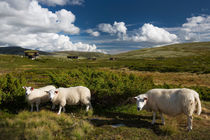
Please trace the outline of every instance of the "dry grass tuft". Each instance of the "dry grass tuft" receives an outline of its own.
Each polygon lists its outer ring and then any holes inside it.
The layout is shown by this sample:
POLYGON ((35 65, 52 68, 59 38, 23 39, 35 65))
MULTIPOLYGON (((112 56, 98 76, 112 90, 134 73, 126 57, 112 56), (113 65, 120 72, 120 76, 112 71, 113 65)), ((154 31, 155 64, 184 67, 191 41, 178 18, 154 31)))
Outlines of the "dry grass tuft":
POLYGON ((4 121, 0 121, 0 139, 2 139, 6 137, 8 139, 33 139, 65 139, 69 138, 78 139, 84 139, 86 135, 92 131, 93 131, 93 127, 90 123, 86 121, 73 118, 65 114, 58 115, 52 112, 46 111, 36 112, 32 113, 27 111, 23 111, 16 115, 12 118, 8 118, 4 121))

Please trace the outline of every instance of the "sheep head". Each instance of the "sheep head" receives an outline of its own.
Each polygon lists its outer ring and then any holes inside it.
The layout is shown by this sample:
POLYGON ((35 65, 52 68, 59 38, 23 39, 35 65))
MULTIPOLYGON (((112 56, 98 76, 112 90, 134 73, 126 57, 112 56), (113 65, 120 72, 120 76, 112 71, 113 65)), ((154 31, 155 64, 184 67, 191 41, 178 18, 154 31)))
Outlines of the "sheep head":
POLYGON ((137 109, 139 111, 143 109, 143 108, 146 104, 148 99, 146 95, 144 94, 140 95, 139 95, 135 97, 134 98, 136 99, 137 109))
POLYGON ((26 96, 30 94, 31 94, 31 92, 35 89, 32 87, 22 87, 24 88, 26 92, 25 93, 26 96))
POLYGON ((47 92, 51 101, 52 99, 53 101, 53 97, 54 98, 57 93, 58 95, 58 91, 57 91, 53 89, 50 90, 45 92, 47 92))

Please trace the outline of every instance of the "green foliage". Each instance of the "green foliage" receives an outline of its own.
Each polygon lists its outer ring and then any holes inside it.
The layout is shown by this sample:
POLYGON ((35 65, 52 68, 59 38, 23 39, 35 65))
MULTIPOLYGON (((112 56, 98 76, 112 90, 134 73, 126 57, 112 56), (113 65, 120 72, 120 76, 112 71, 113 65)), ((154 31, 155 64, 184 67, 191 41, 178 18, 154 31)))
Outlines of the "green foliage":
POLYGON ((195 86, 190 88, 193 89, 199 93, 200 99, 208 101, 210 101, 210 88, 205 87, 201 87, 195 86))
POLYGON ((14 108, 12 107, 18 108, 23 107, 24 104, 25 106, 25 95, 22 86, 25 85, 26 81, 25 78, 20 75, 14 74, 15 75, 9 74, 6 75, 0 78, 0 102, 1 106, 7 107, 10 108, 14 108))
POLYGON ((154 84, 151 77, 140 77, 133 74, 119 73, 109 72, 97 70, 89 69, 75 69, 67 72, 51 73, 49 75, 51 80, 51 84, 53 84, 59 87, 81 86, 82 85, 88 87, 91 91, 93 98, 95 104, 102 106, 110 106, 115 105, 120 103, 129 97, 132 97, 145 92, 150 89, 154 87, 154 84))
POLYGON ((202 55, 204 56, 199 56, 193 57, 195 56, 177 57, 164 59, 158 60, 160 59, 143 58, 145 59, 137 59, 136 61, 140 63, 136 63, 129 62, 129 58, 128 60, 121 60, 125 62, 129 68, 129 69, 141 71, 150 71, 169 72, 183 72, 202 73, 209 73, 210 71, 210 56, 208 55, 202 55))
MULTIPOLYGON (((23 73, 17 74, 13 73, 5 75, 0 78, 0 106, 4 108, 10 109, 22 109, 26 106, 24 90, 23 91, 22 86, 32 86, 36 88, 51 84, 55 85, 57 87, 87 86, 91 90, 92 98, 92 104, 96 107, 112 107, 116 105, 121 105, 129 103, 131 98, 137 95, 144 93, 149 90, 153 88, 167 88, 165 89, 174 88, 182 88, 182 85, 171 85, 167 84, 159 85, 154 85, 153 81, 151 77, 138 76, 134 74, 128 74, 124 72, 114 72, 89 68, 82 68, 84 69, 60 70, 52 70, 47 73, 43 70, 29 70, 23 73), (28 82, 26 84, 26 78, 28 82)), ((210 89, 207 87, 203 87, 195 86, 193 87, 187 87, 195 90, 199 93, 201 100, 210 101, 210 89)))
POLYGON ((49 111, 33 112, 33 113, 25 111, 23 111, 18 114, 14 115, 9 118, 2 113, 0 111, 0 139, 4 139, 11 140, 17 139, 34 140, 41 139, 46 140, 77 139, 85 139, 87 135, 93 131, 94 129, 92 125, 87 121, 86 120, 78 119, 68 115, 62 113, 59 117, 56 113, 49 111))
MULTIPOLYGON (((192 87, 184 87, 186 88, 192 89, 196 91, 198 94, 199 92, 199 96, 201 100, 210 101, 210 88, 206 87, 198 86, 190 86, 192 87)), ((179 85, 171 85, 165 83, 162 85, 155 86, 158 88, 173 89, 171 88, 184 88, 183 86, 179 85)))

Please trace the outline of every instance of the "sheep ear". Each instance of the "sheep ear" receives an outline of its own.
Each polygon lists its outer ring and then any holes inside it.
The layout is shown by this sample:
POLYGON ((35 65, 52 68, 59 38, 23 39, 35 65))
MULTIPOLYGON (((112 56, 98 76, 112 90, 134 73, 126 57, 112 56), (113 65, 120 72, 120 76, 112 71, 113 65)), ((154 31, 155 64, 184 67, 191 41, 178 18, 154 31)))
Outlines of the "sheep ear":
POLYGON ((24 86, 21 88, 26 89, 26 87, 24 86))
POLYGON ((133 98, 137 100, 138 98, 139 97, 135 97, 133 98))
POLYGON ((147 101, 149 99, 147 97, 143 97, 145 98, 143 99, 147 101))
POLYGON ((35 89, 32 87, 31 90, 32 91, 35 89))
POLYGON ((55 91, 56 94, 58 94, 58 91, 55 91))

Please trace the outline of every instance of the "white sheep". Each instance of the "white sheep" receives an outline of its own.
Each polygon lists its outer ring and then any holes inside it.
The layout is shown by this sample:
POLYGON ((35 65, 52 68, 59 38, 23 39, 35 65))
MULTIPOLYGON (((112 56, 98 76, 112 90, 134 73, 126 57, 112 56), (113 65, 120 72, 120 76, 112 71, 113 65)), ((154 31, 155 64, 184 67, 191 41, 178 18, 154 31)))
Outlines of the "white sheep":
MULTIPOLYGON (((39 110, 39 105, 40 103, 44 103, 49 101, 49 96, 47 92, 44 92, 52 89, 57 89, 54 86, 50 85, 49 85, 41 88, 36 89, 31 87, 22 87, 27 91, 25 92, 26 98, 26 99, 31 106, 31 112, 33 112, 33 105, 36 104, 37 113, 39 110)), ((54 104, 53 107, 51 108, 54 108, 54 104)))
POLYGON ((197 106, 197 114, 200 115, 201 111, 201 105, 199 97, 199 94, 193 90, 184 88, 180 88, 182 89, 154 89, 150 90, 144 94, 141 94, 133 98, 135 98, 137 102, 137 109, 140 110, 144 109, 148 111, 153 111, 153 117, 152 124, 156 123, 155 122, 156 112, 160 112, 161 117, 162 121, 162 124, 166 124, 165 123, 162 113, 171 116, 176 116, 183 113, 183 114, 187 115, 188 119, 188 130, 192 130, 192 121, 193 117, 192 116, 195 110, 196 104, 197 106))
POLYGON ((63 88, 54 89, 47 91, 51 100, 53 104, 57 105, 58 104, 60 105, 59 108, 58 114, 62 113, 61 112, 62 107, 64 112, 65 112, 65 106, 66 104, 71 105, 75 105, 79 103, 80 102, 86 105, 86 111, 90 110, 88 109, 91 108, 92 108, 90 100, 91 100, 91 94, 89 89, 85 87, 81 86, 79 86, 75 87, 63 88))

